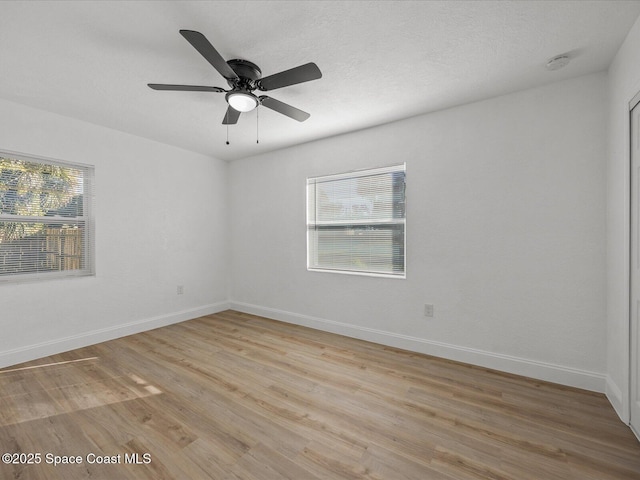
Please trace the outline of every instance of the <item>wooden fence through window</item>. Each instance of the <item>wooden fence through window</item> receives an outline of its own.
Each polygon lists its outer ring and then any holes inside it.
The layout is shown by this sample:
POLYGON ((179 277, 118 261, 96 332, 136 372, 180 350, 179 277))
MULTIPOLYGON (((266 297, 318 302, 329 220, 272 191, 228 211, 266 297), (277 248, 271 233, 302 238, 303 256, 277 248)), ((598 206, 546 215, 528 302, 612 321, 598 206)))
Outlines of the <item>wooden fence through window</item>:
POLYGON ((46 268, 50 270, 76 270, 82 268, 83 250, 82 251, 83 241, 82 229, 76 228, 45 228, 44 238, 46 257, 46 268))
POLYGON ((83 251, 84 237, 82 228, 49 227, 42 229, 39 233, 0 244, 0 275, 8 274, 31 273, 53 271, 78 270, 83 268, 83 251))

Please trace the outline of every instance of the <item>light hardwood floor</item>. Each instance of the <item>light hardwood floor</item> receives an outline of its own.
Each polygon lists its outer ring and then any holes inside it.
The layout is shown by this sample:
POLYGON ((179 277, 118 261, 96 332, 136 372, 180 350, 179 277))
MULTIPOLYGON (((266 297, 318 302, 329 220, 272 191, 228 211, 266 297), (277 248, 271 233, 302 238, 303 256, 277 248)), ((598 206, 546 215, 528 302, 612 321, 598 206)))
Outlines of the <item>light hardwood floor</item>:
POLYGON ((41 463, 29 465, 0 464, 1 479, 173 479, 268 480, 272 479, 493 480, 587 480, 640 479, 640 445, 628 428, 621 423, 603 395, 510 375, 303 328, 237 312, 229 311, 0 370, 0 452, 41 453, 41 463), (80 456, 81 465, 52 465, 53 456, 80 456), (101 455, 120 463, 88 463, 101 455))

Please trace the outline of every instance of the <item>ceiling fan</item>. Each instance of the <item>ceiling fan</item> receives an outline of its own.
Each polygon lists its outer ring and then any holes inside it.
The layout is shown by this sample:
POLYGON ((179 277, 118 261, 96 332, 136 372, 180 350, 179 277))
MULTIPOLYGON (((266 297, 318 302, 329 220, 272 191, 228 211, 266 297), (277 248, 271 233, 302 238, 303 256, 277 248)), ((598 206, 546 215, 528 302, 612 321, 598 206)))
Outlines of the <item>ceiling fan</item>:
POLYGON ((255 96, 254 90, 268 91, 321 78, 322 74, 315 63, 309 63, 262 78, 262 73, 259 67, 253 63, 246 60, 236 59, 225 61, 222 57, 202 33, 190 30, 180 30, 180 34, 223 76, 229 85, 230 89, 208 86, 159 84, 147 84, 151 88, 155 90, 211 92, 226 93, 225 97, 228 107, 222 123, 226 125, 237 123, 241 113, 250 111, 261 105, 298 121, 302 122, 309 118, 310 114, 266 95, 255 96))

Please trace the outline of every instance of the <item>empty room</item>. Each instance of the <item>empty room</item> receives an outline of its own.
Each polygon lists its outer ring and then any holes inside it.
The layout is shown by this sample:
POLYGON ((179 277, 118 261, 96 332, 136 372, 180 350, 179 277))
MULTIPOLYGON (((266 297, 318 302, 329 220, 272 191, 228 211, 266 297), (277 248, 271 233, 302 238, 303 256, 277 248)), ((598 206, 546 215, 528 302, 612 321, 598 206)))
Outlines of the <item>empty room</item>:
POLYGON ((427 480, 640 480, 640 1, 11 1, 0 4, 0 479, 427 480))

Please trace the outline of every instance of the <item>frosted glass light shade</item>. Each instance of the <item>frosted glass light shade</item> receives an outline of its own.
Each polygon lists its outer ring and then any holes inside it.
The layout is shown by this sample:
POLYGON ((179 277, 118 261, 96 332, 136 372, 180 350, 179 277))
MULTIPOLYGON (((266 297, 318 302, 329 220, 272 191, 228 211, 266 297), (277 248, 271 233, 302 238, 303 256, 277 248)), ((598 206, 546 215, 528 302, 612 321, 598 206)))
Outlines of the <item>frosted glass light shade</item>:
POLYGON ((230 106, 235 110, 239 112, 248 112, 252 110, 258 106, 258 102, 255 96, 248 93, 238 92, 232 92, 227 95, 227 101, 230 106))

